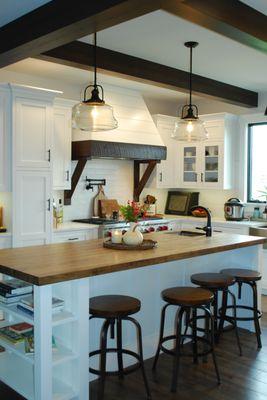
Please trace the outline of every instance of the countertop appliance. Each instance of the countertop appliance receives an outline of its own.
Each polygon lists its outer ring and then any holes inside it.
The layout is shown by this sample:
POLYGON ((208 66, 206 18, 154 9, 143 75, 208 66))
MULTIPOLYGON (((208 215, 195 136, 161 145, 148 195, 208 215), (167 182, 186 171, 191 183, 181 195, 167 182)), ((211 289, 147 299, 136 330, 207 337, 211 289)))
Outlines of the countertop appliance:
MULTIPOLYGON (((73 222, 92 224, 99 225, 98 236, 100 238, 105 238, 111 236, 111 232, 114 230, 119 230, 125 232, 130 229, 130 224, 125 221, 121 220, 116 220, 100 218, 91 218, 87 219, 81 219, 73 220, 73 222)), ((169 220, 157 217, 145 218, 138 221, 140 231, 143 233, 159 232, 163 231, 165 232, 171 229, 169 220)))
POLYGON ((191 215, 191 208, 199 204, 199 192, 193 192, 173 191, 169 191, 168 194, 165 211, 165 214, 180 215, 191 215))
POLYGON ((230 198, 224 205, 224 211, 225 219, 231 221, 240 221, 244 219, 244 204, 237 198, 230 198))

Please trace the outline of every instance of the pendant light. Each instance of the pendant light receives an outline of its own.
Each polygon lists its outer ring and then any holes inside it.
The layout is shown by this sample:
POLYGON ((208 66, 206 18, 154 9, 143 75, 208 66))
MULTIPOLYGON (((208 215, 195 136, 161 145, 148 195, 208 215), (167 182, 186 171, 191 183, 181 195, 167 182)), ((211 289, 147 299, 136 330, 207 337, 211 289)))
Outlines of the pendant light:
POLYGON ((104 98, 104 94, 103 87, 97 84, 97 37, 95 32, 94 37, 94 84, 86 87, 84 91, 84 100, 78 104, 73 107, 73 118, 74 126, 79 129, 83 131, 91 131, 93 132, 111 130, 118 128, 118 123, 114 116, 112 106, 105 103, 104 98), (91 92, 91 97, 87 99, 87 91, 89 88, 93 88, 91 92))
POLYGON ((174 131, 171 137, 176 140, 180 141, 184 141, 193 142, 207 140, 208 138, 208 134, 203 123, 198 116, 198 109, 196 105, 192 103, 192 56, 193 48, 199 46, 197 42, 190 41, 185 43, 184 46, 190 49, 190 62, 189 85, 189 104, 184 105, 182 109, 181 117, 176 121, 174 131))

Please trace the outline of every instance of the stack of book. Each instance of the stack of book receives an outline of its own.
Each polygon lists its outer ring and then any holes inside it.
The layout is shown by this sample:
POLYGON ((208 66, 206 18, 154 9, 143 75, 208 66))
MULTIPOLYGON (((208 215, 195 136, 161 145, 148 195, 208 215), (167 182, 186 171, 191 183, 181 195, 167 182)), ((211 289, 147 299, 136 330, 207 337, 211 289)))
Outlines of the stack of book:
POLYGON ((24 339, 24 334, 33 332, 33 326, 30 324, 23 322, 4 327, 0 329, 0 337, 8 342, 9 342, 13 344, 17 344, 23 342, 25 338, 24 339))
MULTIPOLYGON (((29 295, 31 296, 28 296, 21 298, 19 303, 17 306, 18 309, 32 316, 34 315, 34 304, 33 295, 29 295)), ((56 313, 63 310, 64 308, 64 300, 54 297, 52 299, 52 312, 55 313, 56 313)))
POLYGON ((18 279, 13 278, 9 280, 1 280, 0 283, 0 302, 8 304, 19 302, 21 298, 25 297, 32 293, 33 289, 33 286, 26 282, 22 281, 18 279))

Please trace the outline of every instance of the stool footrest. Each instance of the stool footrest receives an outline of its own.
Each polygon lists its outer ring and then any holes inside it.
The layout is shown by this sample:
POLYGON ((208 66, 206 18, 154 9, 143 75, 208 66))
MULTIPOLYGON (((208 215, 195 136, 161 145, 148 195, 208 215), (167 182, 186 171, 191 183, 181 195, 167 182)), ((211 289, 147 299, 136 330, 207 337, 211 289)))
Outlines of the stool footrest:
MULTIPOLYGON (((231 316, 226 314, 224 317, 225 321, 227 321, 233 324, 234 319, 237 321, 252 321, 254 320, 254 316, 250 317, 238 317, 231 316)), ((253 307, 240 305, 237 305, 236 308, 237 310, 240 309, 246 310, 254 312, 254 311, 253 307)), ((226 308, 226 310, 233 310, 234 308, 234 306, 230 305, 224 308, 226 308)), ((258 318, 260 319, 262 316, 262 312, 259 310, 257 310, 258 318)), ((222 308, 220 308, 219 310, 220 318, 222 315, 222 308)))
MULTIPOLYGON (((125 354, 129 355, 133 357, 138 361, 137 363, 127 367, 123 369, 123 374, 126 375, 131 373, 141 368, 141 361, 140 356, 136 353, 132 351, 126 349, 122 349, 122 353, 125 354)), ((121 373, 118 371, 106 371, 105 374, 107 376, 117 376, 121 373)), ((101 350, 96 350, 89 353, 89 357, 93 357, 101 354, 101 350)), ((114 348, 108 348, 107 350, 106 348, 106 353, 113 353, 117 354, 118 349, 114 348)), ((96 375, 101 375, 100 371, 90 367, 89 370, 92 373, 96 375)))
MULTIPOLYGON (((209 340, 203 337, 197 336, 196 335, 196 340, 205 344, 208 346, 208 350, 201 352, 197 352, 196 355, 198 357, 204 357, 209 354, 213 353, 213 349, 209 340)), ((164 353, 169 354, 173 356, 177 356, 175 350, 168 349, 162 344, 165 342, 176 339, 176 335, 171 335, 163 338, 160 344, 160 348, 164 353)), ((187 335, 184 334, 180 335, 181 342, 184 339, 190 339, 194 340, 192 335, 187 335)), ((186 357, 192 357, 193 355, 192 353, 188 354, 190 353, 179 352, 179 356, 186 357)))

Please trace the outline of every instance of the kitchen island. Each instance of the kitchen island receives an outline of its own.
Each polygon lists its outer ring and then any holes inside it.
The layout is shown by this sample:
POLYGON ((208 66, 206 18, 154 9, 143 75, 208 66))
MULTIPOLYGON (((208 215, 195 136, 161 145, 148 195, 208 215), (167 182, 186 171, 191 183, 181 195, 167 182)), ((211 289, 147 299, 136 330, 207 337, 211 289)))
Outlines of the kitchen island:
MULTIPOLYGON (((35 311, 32 317, 18 310, 15 305, 9 306, 0 303, 0 307, 5 313, 6 321, 1 322, 1 327, 6 325, 11 321, 24 321, 34 324, 35 355, 26 355, 21 346, 5 346, 7 351, 0 355, 0 379, 28 399, 43 400, 89 400, 88 354, 90 349, 96 348, 98 344, 100 324, 92 321, 89 328, 88 307, 88 300, 90 296, 119 293, 138 297, 142 303, 142 310, 136 315, 143 328, 145 358, 151 357, 154 353, 158 336, 160 312, 162 301, 160 297, 160 291, 170 286, 190 285, 190 275, 197 272, 217 272, 224 268, 236 267, 261 270, 261 251, 265 238, 217 233, 209 239, 204 236, 191 238, 170 234, 157 233, 145 236, 158 241, 158 247, 151 250, 141 251, 116 251, 103 248, 101 240, 95 240, 24 248, 6 249, 0 251, 0 272, 34 284, 34 297, 35 311), (52 314, 52 295, 65 300, 65 310, 56 314, 52 314), (58 350, 52 351, 52 335, 56 341, 58 350)), ((133 333, 127 330, 124 339, 124 346, 130 348, 135 344, 133 333)), ((241 299, 243 303, 250 304, 250 293, 245 289, 241 299)), ((167 322, 166 329, 172 331, 171 318, 167 322)), ((246 323, 245 328, 252 329, 251 323, 246 323)))

